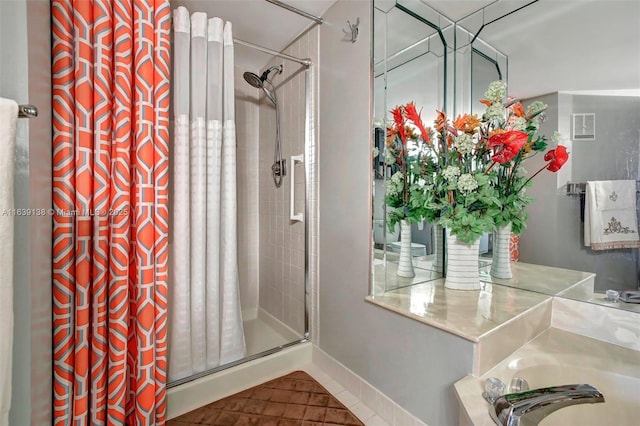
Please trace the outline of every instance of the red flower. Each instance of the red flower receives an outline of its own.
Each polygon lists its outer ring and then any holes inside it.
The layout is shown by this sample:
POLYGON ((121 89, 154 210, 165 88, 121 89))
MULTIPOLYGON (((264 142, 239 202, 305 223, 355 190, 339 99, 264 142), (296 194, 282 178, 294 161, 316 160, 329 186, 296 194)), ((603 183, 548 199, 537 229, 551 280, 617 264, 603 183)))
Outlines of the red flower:
POLYGON ((413 122, 413 124, 417 126, 421 133, 423 140, 427 143, 431 144, 429 137, 429 133, 425 127, 421 119, 420 114, 416 111, 415 102, 411 102, 404 106, 404 110, 406 118, 413 122))
POLYGON ((567 162, 568 158, 568 153, 565 146, 559 145, 555 149, 548 151, 545 155, 543 160, 551 162, 546 167, 549 171, 556 172, 567 162))
POLYGON ((490 137, 487 145, 489 149, 494 149, 495 154, 491 157, 493 161, 502 164, 506 163, 512 160, 524 146, 528 139, 528 134, 520 131, 509 131, 507 132, 494 134, 490 137))
POLYGON ((398 106, 391 111, 394 121, 396 125, 396 128, 403 144, 406 145, 405 119, 402 113, 402 108, 398 106))

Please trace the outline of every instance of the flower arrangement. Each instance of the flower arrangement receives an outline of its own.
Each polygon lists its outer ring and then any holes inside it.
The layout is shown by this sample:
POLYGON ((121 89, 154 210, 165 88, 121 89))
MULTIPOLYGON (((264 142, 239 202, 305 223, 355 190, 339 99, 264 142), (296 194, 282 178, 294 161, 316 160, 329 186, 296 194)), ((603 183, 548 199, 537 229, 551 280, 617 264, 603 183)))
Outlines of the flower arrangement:
MULTIPOLYGON (((390 226, 405 218, 415 222, 424 219, 438 223, 447 228, 462 242, 473 243, 484 233, 511 222, 514 233, 519 234, 526 224, 525 206, 533 199, 523 193, 535 176, 543 170, 558 171, 568 159, 566 148, 561 145, 545 154, 546 165, 527 178, 522 167, 522 162, 537 152, 545 151, 547 144, 546 137, 537 135, 546 105, 535 101, 526 110, 519 101, 509 100, 505 105, 506 84, 500 81, 491 83, 482 102, 488 107, 482 117, 465 113, 452 121, 440 110, 432 128, 426 127, 412 102, 392 110, 393 124, 388 131, 389 137, 385 154, 385 162, 397 165, 396 172, 392 177, 387 190, 387 203, 395 208, 389 216, 390 226), (414 151, 410 151, 408 141, 415 141, 414 151)), ((559 138, 556 132, 554 142, 559 138)))
POLYGON ((490 164, 487 170, 495 170, 492 181, 501 204, 500 212, 495 216, 495 226, 503 226, 511 222, 513 234, 519 235, 526 226, 527 214, 525 208, 533 199, 525 194, 525 189, 531 185, 532 179, 545 169, 556 173, 568 159, 566 147, 558 144, 561 135, 555 131, 551 141, 558 147, 547 152, 543 158, 547 163, 528 178, 522 166, 524 161, 539 152, 543 152, 547 147, 547 137, 537 133, 544 116, 547 106, 539 101, 534 102, 525 109, 520 101, 508 98, 506 104, 503 104, 507 90, 506 82, 496 81, 490 84, 484 98, 481 102, 488 107, 483 117, 482 135, 487 142, 487 147, 490 151, 490 164))

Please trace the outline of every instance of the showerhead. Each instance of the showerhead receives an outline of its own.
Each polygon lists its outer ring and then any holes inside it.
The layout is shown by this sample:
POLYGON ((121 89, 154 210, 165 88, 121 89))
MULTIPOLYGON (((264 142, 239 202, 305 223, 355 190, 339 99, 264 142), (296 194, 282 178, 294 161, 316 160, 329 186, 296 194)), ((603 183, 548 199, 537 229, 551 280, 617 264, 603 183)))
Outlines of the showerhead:
POLYGON ((274 93, 273 93, 265 87, 265 81, 269 83, 273 86, 272 82, 268 79, 268 75, 273 71, 277 71, 278 74, 282 73, 283 68, 281 64, 280 66, 276 67, 276 66, 270 68, 263 72, 261 76, 251 72, 244 72, 243 76, 247 83, 256 88, 262 89, 270 100, 275 104, 277 103, 276 98, 274 93))
POLYGON ((263 84, 264 80, 256 74, 249 72, 244 72, 243 76, 246 81, 252 86, 256 88, 263 88, 263 84))

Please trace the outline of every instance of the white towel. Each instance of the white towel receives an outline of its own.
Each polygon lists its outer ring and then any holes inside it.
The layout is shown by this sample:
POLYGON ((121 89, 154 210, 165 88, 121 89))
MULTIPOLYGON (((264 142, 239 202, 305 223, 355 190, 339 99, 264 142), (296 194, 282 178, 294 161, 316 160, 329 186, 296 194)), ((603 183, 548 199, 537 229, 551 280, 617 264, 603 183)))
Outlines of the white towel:
POLYGON ((636 209, 636 180, 618 180, 616 181, 593 181, 587 182, 585 194, 584 237, 584 245, 594 250, 604 250, 640 247, 640 236, 638 232, 638 225, 636 209))
POLYGON ((18 113, 18 106, 15 101, 0 98, 0 426, 7 426, 11 399, 13 323, 13 231, 14 183, 15 141, 16 128, 18 113))

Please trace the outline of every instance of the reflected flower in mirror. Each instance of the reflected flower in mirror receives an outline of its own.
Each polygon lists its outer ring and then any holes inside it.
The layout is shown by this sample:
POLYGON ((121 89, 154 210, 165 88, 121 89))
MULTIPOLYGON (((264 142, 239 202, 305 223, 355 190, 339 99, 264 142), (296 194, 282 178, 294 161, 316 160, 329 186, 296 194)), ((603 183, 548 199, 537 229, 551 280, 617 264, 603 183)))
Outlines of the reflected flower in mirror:
MULTIPOLYGON (((566 147, 559 145, 545 154, 543 167, 528 178, 522 166, 524 161, 547 148, 547 137, 537 134, 547 106, 535 101, 526 108, 517 100, 507 99, 507 86, 502 80, 490 83, 482 102, 488 108, 480 119, 476 114, 463 114, 452 120, 439 110, 433 130, 426 127, 412 102, 392 110, 393 124, 388 130, 386 158, 388 164, 396 165, 388 190, 388 205, 398 208, 389 215, 391 224, 407 217, 417 221, 422 217, 431 222, 439 222, 462 242, 473 243, 483 234, 511 222, 513 234, 519 235, 525 227, 527 217, 525 207, 533 200, 523 192, 533 178, 546 169, 556 173, 568 159, 566 147)), ((557 145, 560 135, 555 131, 552 143, 557 145)))
POLYGON ((512 224, 512 232, 519 236, 526 224, 527 216, 525 208, 533 199, 525 194, 525 189, 531 185, 532 179, 545 169, 556 173, 565 164, 569 157, 565 146, 558 145, 560 134, 555 131, 551 141, 558 147, 547 152, 544 157, 546 163, 529 178, 523 167, 524 161, 545 150, 548 144, 546 136, 538 134, 539 127, 545 116, 546 105, 538 101, 532 103, 525 109, 521 101, 508 98, 506 103, 502 103, 507 93, 507 84, 502 81, 495 81, 490 84, 485 94, 485 98, 481 101, 487 108, 482 118, 481 136, 487 141, 487 154, 491 162, 487 170, 490 174, 492 180, 491 184, 495 187, 501 206, 499 212, 495 217, 496 227, 512 224))
POLYGON ((424 218, 424 195, 426 183, 423 170, 425 158, 429 153, 427 146, 429 142, 429 130, 423 127, 413 128, 407 121, 407 112, 416 111, 412 103, 404 106, 398 106, 391 111, 393 119, 392 124, 388 126, 384 154, 385 164, 392 173, 386 184, 386 200, 388 207, 388 229, 393 232, 396 224, 403 220, 412 223, 421 222, 424 218))

